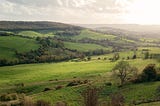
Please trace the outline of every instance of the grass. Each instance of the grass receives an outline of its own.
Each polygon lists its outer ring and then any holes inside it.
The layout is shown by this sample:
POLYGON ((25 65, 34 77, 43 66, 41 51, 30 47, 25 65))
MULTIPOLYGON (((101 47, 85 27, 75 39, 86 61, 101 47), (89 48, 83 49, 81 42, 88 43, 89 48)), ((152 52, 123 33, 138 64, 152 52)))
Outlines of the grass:
POLYGON ((151 103, 146 103, 138 105, 136 106, 160 106, 160 102, 155 102, 151 103))
POLYGON ((125 96, 126 97, 126 101, 128 102, 132 100, 132 101, 135 100, 141 100, 146 99, 144 100, 149 99, 154 99, 156 95, 156 89, 160 84, 160 82, 149 82, 151 83, 147 83, 135 84, 129 85, 123 88, 122 87, 122 92, 125 96))
POLYGON ((1 67, 0 70, 0 75, 1 81, 0 79, 0 84, 5 83, 16 84, 14 83, 23 82, 25 83, 30 82, 35 82, 44 81, 52 79, 61 79, 72 78, 75 76, 80 77, 87 76, 93 75, 97 73, 106 72, 107 70, 110 71, 114 63, 111 63, 107 64, 106 62, 102 61, 101 62, 97 61, 92 61, 88 62, 66 62, 58 63, 46 64, 35 64, 25 65, 21 65, 6 67, 1 67), (24 80, 21 80, 22 79, 24 80), (3 82, 4 81, 6 82, 3 82))
MULTIPOLYGON (((105 54, 107 55, 95 56, 91 57, 91 61, 71 62, 70 61, 66 62, 54 63, 32 64, 28 64, 18 65, 12 66, 0 67, 0 93, 20 91, 23 90, 29 96, 33 97, 34 100, 42 99, 50 102, 53 104, 59 101, 66 101, 69 106, 79 106, 83 105, 83 99, 81 93, 89 84, 72 87, 65 87, 69 82, 75 80, 83 80, 88 79, 92 85, 99 86, 104 86, 104 82, 109 82, 111 81, 110 77, 111 71, 114 66, 117 62, 110 62, 108 59, 114 56, 111 54, 105 54), (14 85, 20 83, 24 83, 25 86, 22 89, 14 85), (61 89, 55 91, 55 87, 60 85, 64 87, 61 89), (54 89, 46 92, 42 92, 46 88, 54 89), (107 60, 102 59, 105 57, 107 57, 107 60), (98 61, 99 56, 101 59, 98 61)), ((160 84, 160 82, 153 82, 151 83, 135 84, 124 86, 123 88, 119 89, 114 85, 111 87, 105 88, 99 98, 106 101, 108 97, 108 92, 113 92, 119 90, 124 94, 126 99, 127 103, 131 102, 132 100, 136 100, 154 98, 155 94, 155 90, 160 84)), ((0 37, 0 52, 1 50, 0 57, 3 58, 8 58, 11 60, 16 59, 14 52, 16 50, 20 52, 25 52, 30 50, 37 49, 39 46, 34 39, 30 39, 14 36, 0 37)), ((155 60, 148 59, 146 60, 140 59, 143 57, 142 50, 145 47, 140 47, 136 53, 139 59, 131 59, 127 60, 132 66, 136 66, 139 70, 140 73, 147 64, 154 63, 160 67, 160 64, 155 60)), ((99 49, 103 49, 107 50, 111 48, 106 48, 99 45, 93 44, 86 44, 78 43, 64 42, 66 48, 75 49, 79 51, 85 51, 99 49)), ((89 30, 84 30, 81 34, 78 39, 84 38, 88 33, 94 39, 100 39, 105 36, 105 35, 98 35, 97 33, 88 31, 89 30)), ((125 51, 120 53, 120 59, 129 57, 132 58, 134 51, 125 51)), ((149 47, 150 53, 159 53, 160 49, 155 47, 149 47)), ((112 37, 107 35, 106 34, 106 39, 108 37, 112 37)), ((112 38, 110 39, 114 39, 113 35, 112 38)), ((34 36, 39 36, 38 34, 34 36)))
POLYGON ((108 35, 95 32, 88 30, 82 30, 80 34, 81 35, 75 36, 71 39, 74 39, 79 40, 85 38, 89 38, 97 40, 104 40, 105 39, 112 40, 117 37, 113 35, 108 35))
MULTIPOLYGON (((16 87, 14 85, 18 83, 24 83, 25 85, 24 89, 26 92, 26 94, 34 98, 35 99, 43 99, 49 101, 53 104, 57 101, 67 101, 67 103, 71 106, 77 106, 82 105, 83 100, 80 92, 82 92, 87 85, 85 85, 74 87, 65 87, 72 80, 81 79, 81 80, 88 79, 95 85, 100 85, 100 86, 104 84, 104 82, 109 81, 110 74, 109 74, 116 63, 117 62, 110 62, 107 60, 90 60, 92 61, 72 62, 51 63, 39 64, 35 64, 11 66, 3 67, 0 68, 0 86, 2 87, 0 90, 1 93, 6 92, 13 91, 12 87, 16 87), (46 92, 42 92, 46 87, 53 88, 58 85, 60 85, 64 86, 64 88, 63 88, 59 90, 53 90, 46 92), (56 82, 55 79, 59 79, 56 82), (49 80, 54 80, 50 82, 49 80)), ((128 92, 130 93, 126 96, 127 100, 128 101, 132 99, 133 99, 133 93, 136 91, 134 90, 136 87, 138 92, 145 91, 141 93, 141 95, 147 92, 149 92, 149 86, 150 85, 146 86, 148 90, 142 90, 141 88, 145 87, 145 83, 140 85, 131 85, 126 88, 126 90, 124 87, 124 94, 128 92), (128 91, 127 88, 132 88, 132 90, 128 91)), ((135 60, 129 60, 130 64, 131 64, 139 68, 139 69, 143 69, 147 64, 152 63, 157 63, 156 61, 152 60, 145 60, 137 59, 135 60)), ((150 93, 145 96, 147 97, 153 94, 153 92, 150 93)), ((106 98, 106 94, 101 97, 106 98)), ((154 88, 157 84, 153 87, 154 88)))
POLYGON ((70 49, 77 50, 83 52, 96 50, 99 49, 108 50, 111 48, 107 48, 96 44, 82 43, 76 43, 68 42, 64 42, 65 47, 70 49))
POLYGON ((1 50, 0 57, 1 59, 5 59, 3 58, 10 60, 14 60, 16 59, 15 54, 16 49, 18 52, 26 52, 31 50, 35 50, 35 49, 39 48, 39 44, 37 44, 37 43, 34 39, 30 39, 14 36, 9 36, 3 37, 5 36, 0 36, 0 45, 1 43, 0 48, 0 52, 1 50))
POLYGON ((34 31, 22 31, 18 33, 20 35, 34 37, 44 37, 53 36, 55 35, 51 32, 45 33, 46 34, 36 32, 34 31))

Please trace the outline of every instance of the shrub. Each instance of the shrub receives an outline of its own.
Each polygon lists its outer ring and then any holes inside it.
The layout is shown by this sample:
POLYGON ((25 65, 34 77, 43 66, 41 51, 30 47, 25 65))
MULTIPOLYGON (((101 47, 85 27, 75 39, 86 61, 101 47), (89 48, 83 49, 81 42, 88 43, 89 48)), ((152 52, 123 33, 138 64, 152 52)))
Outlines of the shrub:
POLYGON ((36 106, 51 106, 50 103, 43 100, 39 100, 36 102, 36 106))
POLYGON ((83 81, 79 80, 73 80, 73 81, 68 83, 67 86, 75 86, 88 83, 90 81, 86 80, 83 81))
POLYGON ((18 98, 17 95, 18 94, 2 94, 0 97, 0 101, 7 101, 16 100, 18 98))
POLYGON ((110 82, 106 82, 105 85, 107 86, 111 86, 113 84, 110 82))
POLYGON ((12 100, 17 100, 18 98, 18 96, 15 92, 14 94, 10 94, 12 100))
POLYGON ((160 80, 160 75, 158 74, 157 73, 155 68, 155 64, 150 64, 148 65, 144 68, 142 73, 140 75, 139 74, 137 78, 131 80, 131 82, 135 83, 148 82, 159 80, 160 80))
POLYGON ((62 89, 64 87, 61 85, 59 85, 54 88, 57 90, 62 89))
POLYGON ((53 90, 50 88, 45 88, 43 91, 45 92, 46 91, 53 90))
POLYGON ((140 76, 142 82, 148 82, 156 80, 157 75, 155 67, 155 64, 150 64, 146 66, 143 71, 141 75, 140 76))
POLYGON ((78 82, 77 81, 74 81, 70 82, 66 85, 69 86, 74 86, 78 85, 78 82))
POLYGON ((156 79, 156 81, 160 81, 160 74, 157 74, 156 79))
POLYGON ((83 93, 84 101, 85 106, 97 106, 98 104, 98 89, 96 88, 87 88, 87 90, 83 93))
POLYGON ((116 94, 112 94, 111 97, 111 106, 124 106, 125 100, 125 99, 122 94, 118 93, 114 93, 116 94))
POLYGON ((138 57, 135 55, 133 55, 132 59, 136 59, 138 57))

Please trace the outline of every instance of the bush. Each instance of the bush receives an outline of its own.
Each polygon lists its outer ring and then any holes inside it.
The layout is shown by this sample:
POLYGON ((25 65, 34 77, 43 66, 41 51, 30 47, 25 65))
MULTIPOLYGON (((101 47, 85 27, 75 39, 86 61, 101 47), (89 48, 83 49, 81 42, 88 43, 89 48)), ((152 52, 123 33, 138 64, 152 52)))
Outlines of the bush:
POLYGON ((97 106, 98 104, 98 89, 96 88, 89 88, 83 93, 84 101, 85 106, 97 106))
POLYGON ((110 82, 106 82, 105 85, 108 86, 112 86, 112 83, 110 82))
POLYGON ((143 71, 141 75, 140 76, 142 82, 148 82, 156 80, 157 75, 155 67, 155 64, 150 64, 146 66, 143 71))
POLYGON ((156 81, 160 81, 160 74, 157 74, 156 79, 156 81))
POLYGON ((62 89, 64 87, 61 85, 59 85, 54 88, 57 90, 62 89))
POLYGON ((46 88, 42 91, 46 92, 44 91, 49 91, 53 89, 50 88, 46 88))
POLYGON ((122 94, 118 93, 114 93, 116 94, 113 94, 109 97, 111 97, 111 106, 124 106, 125 100, 125 99, 122 94))
POLYGON ((150 64, 146 66, 141 74, 136 78, 131 80, 131 82, 135 83, 148 82, 159 80, 160 80, 160 75, 158 74, 157 73, 155 68, 155 64, 150 64))
POLYGON ((67 87, 70 86, 75 86, 88 83, 88 80, 80 81, 82 80, 73 80, 73 81, 68 83, 67 86, 67 87))
POLYGON ((2 94, 0 97, 0 101, 6 101, 17 100, 18 97, 17 94, 2 94))
POLYGON ((36 106, 51 106, 50 103, 43 100, 39 100, 36 102, 36 106))

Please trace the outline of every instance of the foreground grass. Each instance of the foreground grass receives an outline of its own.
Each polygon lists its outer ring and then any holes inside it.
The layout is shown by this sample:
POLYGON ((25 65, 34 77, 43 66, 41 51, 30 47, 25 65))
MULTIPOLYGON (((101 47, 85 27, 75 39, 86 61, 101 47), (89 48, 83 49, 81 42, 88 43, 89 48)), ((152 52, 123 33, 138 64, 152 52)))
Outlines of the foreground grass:
MULTIPOLYGON (((77 80, 83 80, 88 79, 92 85, 99 86, 104 86, 105 82, 111 81, 110 80, 110 73, 116 62, 111 62, 107 60, 91 60, 93 61, 71 62, 52 63, 38 64, 21 65, 13 66, 1 67, 0 70, 0 87, 1 85, 0 93, 9 92, 16 92, 13 90, 22 90, 18 88, 16 88, 15 84, 22 83, 25 85, 23 89, 26 93, 28 95, 32 97, 36 100, 42 99, 50 102, 53 104, 58 101, 66 101, 69 105, 70 106, 78 106, 82 105, 83 101, 82 95, 81 94, 84 89, 88 86, 88 85, 89 84, 72 87, 66 87, 66 86, 70 81, 77 80), (54 89, 46 92, 43 92, 44 88, 49 88, 54 89), (62 86, 62 88, 58 90, 54 90, 56 86, 62 86)), ((159 84, 159 82, 154 83, 146 84, 129 85, 121 89, 120 89, 125 95, 127 102, 129 102, 135 99, 138 100, 138 99, 142 99, 141 97, 147 98, 149 97, 153 97, 155 89, 159 84), (144 94, 147 93, 147 95, 144 94)), ((143 69, 147 64, 153 63, 158 64, 155 60, 147 60, 137 59, 135 60, 129 60, 127 61, 131 63, 130 64, 139 68, 139 70, 143 69)), ((107 100, 108 94, 108 92, 119 90, 119 89, 113 86, 114 87, 105 88, 105 86, 101 96, 102 100, 107 100)))

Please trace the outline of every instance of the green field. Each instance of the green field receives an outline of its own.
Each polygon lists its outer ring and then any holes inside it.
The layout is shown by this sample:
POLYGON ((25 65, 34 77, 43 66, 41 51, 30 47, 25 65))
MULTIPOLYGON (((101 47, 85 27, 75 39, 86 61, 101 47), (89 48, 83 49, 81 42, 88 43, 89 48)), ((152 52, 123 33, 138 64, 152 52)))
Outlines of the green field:
MULTIPOLYGON (((107 101, 110 93, 119 92, 123 93, 127 104, 129 104, 135 100, 136 101, 147 99, 154 99, 156 94, 156 88, 160 85, 160 81, 154 82, 143 83, 137 84, 128 84, 120 88, 116 84, 111 75, 113 68, 119 60, 124 60, 130 63, 131 66, 135 66, 138 70, 138 74, 149 64, 156 64, 156 68, 160 70, 160 64, 157 60, 151 59, 144 59, 143 49, 148 49, 150 54, 153 53, 160 53, 159 47, 147 47, 142 45, 138 47, 135 46, 136 51, 130 49, 126 49, 118 52, 120 57, 118 61, 114 61, 110 60, 113 58, 115 52, 108 54, 92 56, 89 61, 87 54, 84 59, 76 58, 71 58, 62 62, 57 62, 45 63, 29 64, 25 64, 10 66, 6 66, 0 67, 0 94, 7 93, 25 93, 25 95, 30 97, 34 100, 44 100, 54 104, 58 101, 66 101, 69 106, 82 106, 84 101, 83 102, 82 92, 89 86, 102 87, 99 94, 99 101, 107 101), (71 82, 78 80, 82 81, 87 80, 87 83, 74 86, 66 86, 71 82), (106 82, 110 82, 114 85, 110 86, 106 86, 106 82), (134 54, 136 54, 137 58, 132 60, 134 54), (22 87, 18 86, 20 83, 25 85, 22 87), (45 88, 49 88, 49 91, 45 91, 44 92, 45 88), (57 85, 61 87, 60 89, 56 89, 57 85), (78 60, 77 62, 72 60, 78 60)), ((60 37, 66 37, 70 39, 62 40, 60 41, 64 43, 64 45, 59 51, 57 46, 52 50, 50 46, 50 53, 55 52, 52 57, 63 52, 65 53, 61 56, 66 55, 65 52, 66 48, 83 52, 92 51, 100 49, 113 51, 113 47, 121 45, 127 47, 129 46, 126 44, 134 45, 134 43, 140 43, 133 40, 119 37, 118 36, 102 34, 86 29, 81 31, 80 35, 71 36, 58 36, 60 37), (78 40, 84 39, 88 38, 99 41, 102 40, 109 40, 111 44, 107 47, 102 46, 97 44, 85 43, 78 43, 78 40), (117 44, 113 46, 112 44, 117 44)), ((5 36, 0 36, 0 59, 6 59, 12 61, 17 59, 15 53, 15 51, 22 53, 37 49, 42 45, 38 43, 35 39, 35 37, 40 37, 57 36, 51 31, 47 30, 46 32, 26 31, 22 31, 18 33, 18 35, 5 36), (25 38, 24 36, 30 37, 32 38, 25 38)), ((44 56, 48 55, 48 51, 44 51, 44 56)), ((53 38, 44 43, 52 42, 53 38)), ((151 103, 158 106, 159 102, 155 103, 151 103)), ((70 53, 69 57, 70 56, 74 55, 68 51, 70 53)), ((44 45, 44 50, 46 47, 44 45)))
MULTIPOLYGON (((105 82, 110 81, 110 73, 116 62, 110 62, 107 60, 91 60, 93 61, 89 61, 85 62, 86 61, 79 62, 69 62, 53 63, 39 64, 21 65, 13 66, 1 67, 0 70, 0 84, 1 88, 0 91, 1 93, 6 92, 11 92, 15 90, 13 89, 17 89, 14 84, 22 83, 26 84, 25 85, 24 89, 26 90, 26 94, 35 99, 43 99, 52 103, 54 103, 57 101, 64 101, 64 100, 68 102, 70 106, 80 106, 83 101, 82 97, 80 93, 88 85, 84 85, 76 87, 65 87, 70 81, 79 79, 82 80, 86 79, 90 80, 93 85, 98 85, 103 86, 105 82), (62 89, 58 90, 52 90, 47 92, 43 92, 44 88, 49 87, 49 88, 53 88, 58 85, 64 86, 62 89), (77 102, 80 101, 82 102, 77 102)), ((148 96, 153 95, 154 91, 150 91, 150 93, 148 93, 151 88, 148 88, 148 87, 152 87, 154 90, 157 85, 158 87, 159 81, 155 86, 148 86, 151 84, 130 85, 125 89, 124 87, 123 92, 125 93, 123 94, 128 93, 126 96, 125 96, 128 102, 132 99, 139 99, 139 97, 134 97, 134 95, 135 89, 129 91, 129 93, 128 92, 127 88, 136 88, 137 92, 141 92, 140 96, 145 94, 146 93, 149 95, 145 95, 146 99, 148 96), (143 87, 147 87, 147 90, 142 90, 143 87)), ((154 60, 145 60, 137 59, 135 60, 129 60, 130 64, 137 67, 141 70, 146 66, 144 65, 151 63, 155 63, 158 65, 156 61, 154 60)), ((105 95, 102 95, 103 100, 106 100, 107 95, 103 94, 105 95)), ((105 88, 110 90, 112 89, 110 88, 105 88)), ((104 93, 107 91, 103 91, 104 93)))
POLYGON ((34 31, 22 31, 18 33, 19 35, 33 37, 44 37, 53 36, 55 35, 51 32, 45 33, 46 34, 36 32, 34 31))
POLYGON ((1 50, 0 57, 2 59, 14 60, 16 59, 15 55, 15 51, 22 52, 26 52, 31 50, 35 50, 35 49, 39 48, 39 44, 33 39, 29 39, 16 36, 9 36, 3 37, 5 36, 0 36, 0 52, 1 50))
POLYGON ((112 48, 107 48, 96 44, 82 43, 76 43, 68 42, 64 42, 65 47, 71 49, 80 51, 84 52, 88 51, 92 51, 98 49, 108 50, 112 48))
POLYGON ((71 39, 74 39, 79 40, 85 38, 89 38, 97 40, 101 40, 105 39, 112 40, 117 37, 113 35, 108 35, 95 32, 88 30, 82 30, 80 34, 81 35, 75 36, 71 39))

